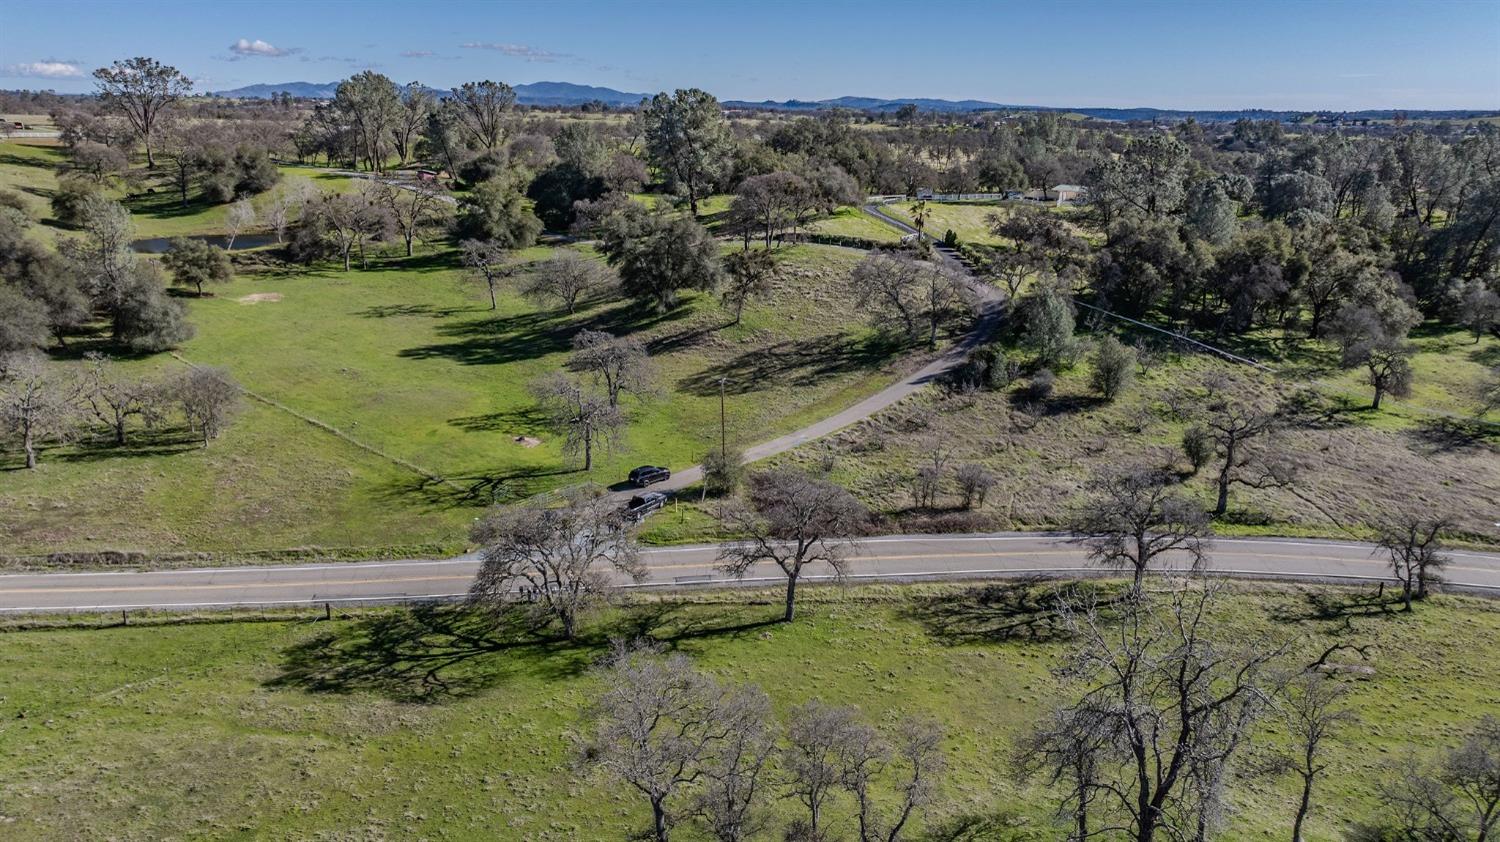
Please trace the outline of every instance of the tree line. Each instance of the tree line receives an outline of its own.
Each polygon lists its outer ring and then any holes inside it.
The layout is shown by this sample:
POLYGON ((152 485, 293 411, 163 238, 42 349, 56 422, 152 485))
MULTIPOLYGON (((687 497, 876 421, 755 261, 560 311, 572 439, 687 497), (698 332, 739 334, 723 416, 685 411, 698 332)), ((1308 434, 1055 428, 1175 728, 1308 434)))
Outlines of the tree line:
POLYGON ((103 354, 87 353, 82 370, 68 371, 47 364, 44 358, 33 352, 0 356, 0 441, 20 452, 25 469, 35 469, 46 446, 92 439, 107 447, 126 448, 141 431, 183 430, 206 447, 230 424, 243 392, 223 369, 193 366, 166 378, 135 378, 122 371, 118 363, 103 354))

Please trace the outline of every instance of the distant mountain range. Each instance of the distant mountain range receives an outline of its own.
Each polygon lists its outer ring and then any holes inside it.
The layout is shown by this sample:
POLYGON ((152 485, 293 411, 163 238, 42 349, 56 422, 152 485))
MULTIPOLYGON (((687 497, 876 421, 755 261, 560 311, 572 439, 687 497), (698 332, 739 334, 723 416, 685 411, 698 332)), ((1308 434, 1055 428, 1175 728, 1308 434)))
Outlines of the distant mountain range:
POLYGON ((1311 114, 1332 114, 1348 119, 1390 119, 1400 112, 1412 119, 1469 119, 1500 114, 1500 110, 1416 110, 1374 109, 1349 112, 1253 109, 1199 110, 1166 109, 1146 107, 1124 108, 1100 107, 1064 107, 1006 104, 977 100, 952 100, 921 98, 884 99, 846 96, 834 99, 811 101, 798 100, 749 102, 745 101, 727 101, 723 103, 726 108, 792 111, 815 111, 840 108, 881 113, 893 112, 905 105, 914 105, 924 112, 961 113, 996 111, 1017 112, 1051 112, 1079 114, 1095 119, 1121 121, 1182 120, 1191 117, 1201 122, 1230 122, 1244 118, 1259 120, 1292 120, 1311 114))
MULTIPOLYGON (((810 101, 801 100, 725 101, 723 105, 730 109, 812 112, 837 108, 882 113, 893 112, 905 105, 914 105, 924 111, 948 113, 1042 111, 1079 114, 1096 119, 1121 121, 1180 120, 1191 117, 1201 122, 1228 122, 1243 118, 1281 120, 1297 119, 1311 113, 1336 115, 1345 119, 1392 119, 1399 111, 1392 109, 1376 109, 1348 112, 1316 112, 1260 109, 1190 110, 1150 108, 1058 107, 1004 104, 979 100, 951 100, 928 98, 906 98, 890 99, 846 96, 833 99, 810 101)), ((514 86, 519 104, 546 106, 574 106, 599 100, 611 106, 633 106, 650 95, 618 91, 611 88, 545 81, 514 86)), ((333 97, 338 83, 289 82, 276 84, 259 84, 218 92, 217 96, 236 98, 267 98, 283 91, 299 98, 328 99, 333 97)), ((1469 119, 1500 114, 1500 110, 1419 110, 1400 112, 1413 119, 1469 119)), ((447 91, 432 89, 439 96, 447 91)))
MULTIPOLYGON (((518 103, 528 105, 559 106, 579 105, 596 100, 614 106, 637 105, 647 94, 622 92, 614 89, 562 82, 544 82, 514 85, 518 103)), ((332 99, 339 83, 288 82, 271 84, 256 84, 230 90, 214 92, 216 96, 229 98, 266 99, 275 94, 286 92, 297 98, 318 99, 332 99)), ((434 94, 441 95, 448 91, 440 89, 430 89, 434 94)))

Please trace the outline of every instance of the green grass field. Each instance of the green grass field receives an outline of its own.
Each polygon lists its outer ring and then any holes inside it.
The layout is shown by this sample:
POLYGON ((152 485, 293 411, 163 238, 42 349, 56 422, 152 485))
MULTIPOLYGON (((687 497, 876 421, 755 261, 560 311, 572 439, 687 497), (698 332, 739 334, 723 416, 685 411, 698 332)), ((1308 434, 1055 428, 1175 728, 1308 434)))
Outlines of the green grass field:
MULTIPOLYGON (((1001 245, 1005 242, 991 233, 988 218, 992 214, 1006 215, 1007 209, 1004 203, 949 203, 927 202, 926 206, 929 216, 924 230, 926 234, 941 239, 946 231, 952 229, 961 241, 984 245, 1001 245)), ((912 212, 915 202, 897 202, 881 207, 886 213, 909 224, 913 223, 912 212)))
MULTIPOLYGON (((198 335, 180 349, 185 360, 226 367, 247 389, 341 430, 366 445, 445 479, 438 483, 274 408, 252 401, 222 439, 203 451, 178 434, 144 436, 126 450, 81 445, 52 449, 36 472, 8 471, 0 496, 6 511, 0 522, 10 552, 98 548, 235 551, 307 546, 361 548, 463 544, 466 525, 485 505, 587 480, 614 484, 634 464, 692 465, 718 436, 719 377, 726 377, 730 436, 751 442, 800 425, 850 403, 890 381, 901 350, 880 340, 853 314, 846 273, 860 255, 845 249, 804 245, 785 250, 774 294, 751 305, 736 328, 711 296, 698 296, 665 318, 639 311, 618 299, 593 301, 576 316, 538 307, 507 291, 495 313, 442 252, 379 260, 371 271, 247 271, 207 299, 185 298, 198 335), (586 326, 633 334, 647 343, 659 368, 663 398, 632 407, 629 435, 587 475, 577 471, 535 412, 527 383, 563 366, 571 334, 586 326)), ((181 363, 162 355, 128 363, 142 373, 171 370, 181 363)), ((521 257, 541 259, 548 249, 536 248, 521 257)))
MULTIPOLYGON (((955 587, 808 589, 805 614, 793 625, 767 624, 776 611, 774 594, 701 594, 695 602, 643 603, 594 622, 583 645, 531 642, 491 630, 472 616, 448 612, 362 611, 326 623, 308 619, 155 627, 20 631, 0 634, 0 664, 6 677, 0 708, 0 805, 8 839, 289 838, 618 839, 643 826, 649 812, 628 787, 585 774, 571 763, 582 712, 598 685, 585 669, 611 634, 652 634, 725 681, 760 683, 780 713, 811 697, 859 705, 875 722, 896 713, 927 712, 945 724, 950 774, 925 825, 965 817, 996 817, 1004 831, 984 839, 1042 842, 1059 838, 1042 785, 1018 782, 1006 760, 1016 739, 1059 696, 1050 671, 1064 651, 1045 614, 1012 613, 1024 593, 1010 586, 985 602, 955 587)), ((1485 713, 1500 714, 1500 664, 1483 654, 1500 646, 1500 611, 1493 602, 1439 596, 1412 615, 1384 613, 1343 619, 1315 619, 1356 603, 1351 593, 1245 586, 1215 616, 1215 633, 1236 640, 1260 634, 1292 642, 1295 658, 1310 658, 1349 631, 1376 642, 1372 675, 1350 679, 1359 723, 1332 745, 1307 839, 1330 842, 1377 807, 1374 789, 1386 761, 1454 743, 1465 726, 1485 713), (1407 726, 1412 711, 1422 712, 1421 728, 1407 726)), ((1250 772, 1275 733, 1263 733, 1251 744, 1230 784, 1228 841, 1286 837, 1294 795, 1291 781, 1250 772)), ((849 829, 849 805, 840 799, 830 811, 841 838, 849 829)), ((791 817, 792 803, 776 802, 778 819, 791 817)), ((675 837, 707 838, 685 825, 675 837)))
MULTIPOLYGON (((747 443, 787 431, 858 400, 892 379, 905 349, 884 342, 855 314, 847 276, 859 252, 817 245, 784 249, 773 294, 750 305, 736 327, 711 295, 690 295, 681 308, 664 316, 639 310, 616 296, 587 302, 577 316, 535 305, 506 290, 495 313, 478 289, 467 284, 447 246, 425 243, 415 259, 382 254, 369 271, 306 270, 247 254, 237 280, 204 298, 185 297, 197 335, 179 350, 184 361, 222 366, 264 402, 248 401, 233 426, 209 449, 194 448, 180 430, 143 434, 127 449, 97 447, 87 440, 49 450, 37 472, 7 470, 0 491, 0 535, 9 554, 92 549, 234 553, 314 547, 349 556, 461 548, 468 524, 486 505, 584 481, 615 483, 636 463, 689 466, 718 438, 719 378, 726 378, 729 435, 747 443), (586 326, 631 334, 646 342, 658 366, 661 397, 632 407, 629 434, 586 475, 575 469, 535 410, 528 383, 563 366, 572 334, 586 326), (332 426, 344 439, 297 416, 332 426)), ((219 233, 228 207, 193 201, 184 209, 166 184, 126 197, 140 238, 219 233)), ((62 158, 56 147, 0 143, 0 185, 23 191, 40 221, 36 236, 55 236, 47 205, 62 158)), ((355 182, 315 168, 283 165, 283 174, 335 189, 352 189, 355 182)), ((182 367, 165 354, 122 362, 141 375, 162 375, 182 367)), ((703 213, 722 214, 730 197, 706 198, 703 213)), ((545 259, 551 250, 540 246, 517 256, 522 263, 545 259)), ((14 468, 15 454, 4 454, 0 466, 14 468)))
POLYGON ((814 221, 808 229, 821 234, 852 237, 883 243, 894 243, 900 240, 901 234, 894 228, 870 217, 858 208, 848 207, 840 209, 831 216, 814 221))

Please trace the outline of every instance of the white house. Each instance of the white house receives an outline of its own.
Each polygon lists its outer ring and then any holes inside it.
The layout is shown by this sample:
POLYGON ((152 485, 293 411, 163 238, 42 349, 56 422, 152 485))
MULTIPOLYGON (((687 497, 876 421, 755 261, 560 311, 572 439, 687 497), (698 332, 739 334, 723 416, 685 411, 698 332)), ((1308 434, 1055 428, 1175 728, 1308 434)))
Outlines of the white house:
POLYGON ((1047 191, 1046 199, 1059 205, 1081 201, 1086 198, 1088 190, 1085 186, 1066 184, 1060 184, 1054 186, 1047 191))

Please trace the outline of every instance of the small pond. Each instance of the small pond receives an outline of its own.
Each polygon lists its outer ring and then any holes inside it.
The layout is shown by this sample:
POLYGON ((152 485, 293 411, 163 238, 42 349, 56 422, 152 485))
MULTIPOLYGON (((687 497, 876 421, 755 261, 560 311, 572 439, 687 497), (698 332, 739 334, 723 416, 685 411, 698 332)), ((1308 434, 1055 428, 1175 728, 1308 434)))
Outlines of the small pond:
MULTIPOLYGON (((276 238, 269 234, 242 234, 235 238, 232 251, 241 251, 276 244, 276 238)), ((145 238, 131 242, 132 250, 138 253, 159 254, 167 251, 173 238, 145 238)), ((227 243, 227 237, 220 235, 195 235, 186 238, 204 241, 224 249, 227 243)))

